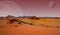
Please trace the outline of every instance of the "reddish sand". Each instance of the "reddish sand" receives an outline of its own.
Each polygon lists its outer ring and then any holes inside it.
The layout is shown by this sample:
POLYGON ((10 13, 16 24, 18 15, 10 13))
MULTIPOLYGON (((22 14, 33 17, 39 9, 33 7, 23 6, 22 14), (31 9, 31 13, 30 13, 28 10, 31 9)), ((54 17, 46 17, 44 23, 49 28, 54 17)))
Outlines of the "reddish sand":
POLYGON ((60 35, 60 29, 54 28, 48 28, 39 26, 35 26, 31 25, 33 26, 25 24, 21 24, 16 27, 14 26, 16 25, 11 25, 7 24, 9 25, 0 25, 0 35, 60 35))

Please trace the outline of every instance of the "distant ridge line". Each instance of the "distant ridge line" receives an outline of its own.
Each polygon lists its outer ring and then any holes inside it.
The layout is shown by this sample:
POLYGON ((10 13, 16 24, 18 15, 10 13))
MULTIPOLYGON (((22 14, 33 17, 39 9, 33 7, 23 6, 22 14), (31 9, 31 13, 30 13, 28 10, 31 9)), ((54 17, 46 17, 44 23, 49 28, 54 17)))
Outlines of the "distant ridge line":
MULTIPOLYGON (((33 18, 31 17, 35 18, 39 18, 44 19, 42 18, 54 19, 60 19, 60 17, 43 17, 31 16, 19 16, 17 17, 9 15, 4 18, 33 18)), ((1 17, 2 17, 4 16, 0 16, 1 17)))

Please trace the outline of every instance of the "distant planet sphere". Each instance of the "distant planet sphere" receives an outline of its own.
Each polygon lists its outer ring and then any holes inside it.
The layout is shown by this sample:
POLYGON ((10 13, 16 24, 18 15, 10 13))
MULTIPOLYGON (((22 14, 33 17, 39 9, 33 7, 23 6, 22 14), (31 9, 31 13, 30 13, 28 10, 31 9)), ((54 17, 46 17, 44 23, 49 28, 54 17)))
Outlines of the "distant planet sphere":
POLYGON ((52 8, 56 7, 55 6, 55 2, 53 1, 49 1, 48 6, 52 8))

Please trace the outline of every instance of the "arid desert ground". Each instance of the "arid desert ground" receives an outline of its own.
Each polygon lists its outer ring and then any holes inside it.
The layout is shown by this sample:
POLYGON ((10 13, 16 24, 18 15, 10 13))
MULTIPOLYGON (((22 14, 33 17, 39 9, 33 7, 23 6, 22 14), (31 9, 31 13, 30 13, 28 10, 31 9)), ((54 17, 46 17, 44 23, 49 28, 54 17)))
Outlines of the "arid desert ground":
POLYGON ((1 21, 0 22, 0 35, 60 35, 60 24, 59 26, 60 22, 59 24, 60 20, 60 19, 46 19, 45 17, 45 19, 33 20, 35 19, 31 20, 33 19, 23 18, 18 18, 18 19, 26 22, 29 24, 24 24, 25 23, 18 24, 18 22, 14 22, 13 24, 9 24, 8 21, 11 19, 5 19, 1 21), (32 23, 34 25, 31 25, 28 23, 32 23), (8 23, 8 24, 7 25, 7 23, 8 23))

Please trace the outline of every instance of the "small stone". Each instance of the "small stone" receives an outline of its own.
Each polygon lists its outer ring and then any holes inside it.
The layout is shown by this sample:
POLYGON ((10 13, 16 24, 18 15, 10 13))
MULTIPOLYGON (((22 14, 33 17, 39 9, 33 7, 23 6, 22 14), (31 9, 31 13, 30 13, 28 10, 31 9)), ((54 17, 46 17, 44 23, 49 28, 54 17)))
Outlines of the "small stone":
POLYGON ((33 25, 31 22, 30 25, 33 25))
POLYGON ((15 27, 18 27, 16 24, 15 27))

